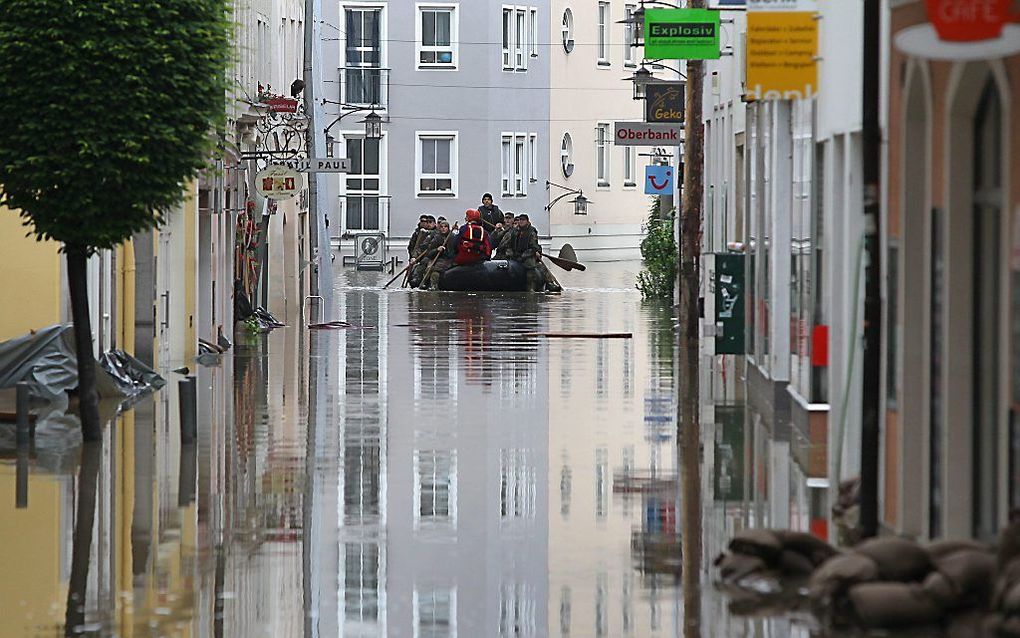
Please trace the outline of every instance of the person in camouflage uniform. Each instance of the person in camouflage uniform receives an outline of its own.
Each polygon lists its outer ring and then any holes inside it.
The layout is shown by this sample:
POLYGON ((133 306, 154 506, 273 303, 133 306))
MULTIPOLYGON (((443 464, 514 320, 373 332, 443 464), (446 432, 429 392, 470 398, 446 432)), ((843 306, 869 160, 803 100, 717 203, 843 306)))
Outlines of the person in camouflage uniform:
POLYGON ((493 259, 506 259, 506 249, 502 241, 508 237, 515 227, 514 213, 508 212, 504 214, 504 222, 496 224, 495 229, 490 232, 490 237, 494 250, 493 259))
POLYGON ((430 243, 429 247, 424 254, 433 269, 429 273, 426 265, 427 280, 422 283, 422 288, 434 290, 438 288, 440 279, 443 273, 454 265, 454 259, 456 255, 455 235, 446 219, 439 223, 439 232, 435 239, 430 243))
POLYGON ((430 231, 419 254, 415 259, 411 277, 411 285, 415 287, 424 286, 428 283, 424 279, 429 266, 440 251, 441 247, 449 243, 450 227, 446 219, 441 217, 436 228, 430 231))
POLYGON ((527 214, 519 214, 516 219, 516 228, 505 238, 507 258, 521 263, 526 268, 527 286, 528 291, 540 291, 544 286, 544 281, 538 269, 539 257, 541 250, 537 231, 531 224, 527 214))

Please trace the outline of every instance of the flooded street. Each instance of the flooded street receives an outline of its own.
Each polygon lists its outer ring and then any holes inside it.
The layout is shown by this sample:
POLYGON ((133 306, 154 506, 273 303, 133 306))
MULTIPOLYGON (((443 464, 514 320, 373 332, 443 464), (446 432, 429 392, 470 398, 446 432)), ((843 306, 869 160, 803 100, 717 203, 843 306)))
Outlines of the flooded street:
MULTIPOLYGON (((767 495, 775 488, 764 470, 753 474, 750 458, 776 459, 778 449, 751 437, 739 402, 718 408, 702 431, 702 586, 684 595, 681 579, 681 513, 677 445, 671 310, 642 303, 633 285, 639 264, 593 265, 586 273, 563 276, 563 295, 478 295, 382 290, 378 273, 353 273, 335 289, 348 330, 305 330, 296 325, 238 343, 212 367, 199 366, 199 440, 196 447, 179 444, 176 373, 164 372, 170 384, 112 419, 102 449, 79 453, 54 427, 43 427, 27 459, 6 446, 0 466, 0 636, 53 636, 69 631, 91 635, 152 636, 807 636, 808 631, 782 620, 750 620, 729 616, 726 599, 712 587, 711 559, 734 530, 768 521, 767 495), (567 339, 544 336, 564 332, 631 333, 633 338, 567 339), (685 600, 700 602, 700 626, 684 632, 685 600), (94 494, 94 523, 88 545, 79 536, 85 524, 90 493, 94 494)), ((705 386, 725 398, 734 371, 705 386)))

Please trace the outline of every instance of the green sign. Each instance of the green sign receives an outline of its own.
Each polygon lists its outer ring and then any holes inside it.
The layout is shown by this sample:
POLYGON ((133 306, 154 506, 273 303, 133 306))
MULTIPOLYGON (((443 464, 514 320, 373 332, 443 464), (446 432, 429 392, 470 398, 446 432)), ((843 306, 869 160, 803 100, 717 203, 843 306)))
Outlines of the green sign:
POLYGON ((706 9, 646 9, 645 14, 645 59, 720 59, 720 12, 706 9))

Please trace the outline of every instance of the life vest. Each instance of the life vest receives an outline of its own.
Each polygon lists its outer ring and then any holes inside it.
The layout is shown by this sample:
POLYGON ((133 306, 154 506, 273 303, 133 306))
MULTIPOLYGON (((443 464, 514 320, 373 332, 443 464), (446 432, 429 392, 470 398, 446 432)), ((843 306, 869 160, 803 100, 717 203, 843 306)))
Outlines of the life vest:
POLYGON ((461 265, 475 263, 483 260, 488 256, 486 248, 487 240, 486 232, 480 224, 470 223, 462 229, 456 256, 454 260, 456 264, 461 265))

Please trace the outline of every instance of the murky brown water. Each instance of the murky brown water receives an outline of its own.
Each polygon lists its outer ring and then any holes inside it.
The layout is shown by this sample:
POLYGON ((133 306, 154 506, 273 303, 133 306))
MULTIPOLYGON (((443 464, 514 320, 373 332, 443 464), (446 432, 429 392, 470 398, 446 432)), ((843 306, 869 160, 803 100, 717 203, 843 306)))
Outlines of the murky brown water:
MULTIPOLYGON (((570 290, 558 296, 426 294, 379 289, 380 276, 357 272, 337 287, 342 318, 363 328, 343 331, 284 329, 236 346, 216 367, 199 367, 200 443, 184 450, 178 440, 176 381, 114 419, 103 446, 81 454, 55 429, 41 434, 27 459, 5 451, 0 461, 0 637, 62 635, 65 625, 94 635, 149 636, 667 636, 684 635, 684 600, 700 602, 701 625, 686 636, 806 636, 808 631, 785 620, 749 620, 729 615, 726 600, 707 585, 684 596, 680 579, 681 545, 671 322, 668 309, 642 304, 633 284, 638 264, 616 265, 560 276, 570 290), (632 339, 549 339, 535 332, 632 332, 632 339), (91 493, 95 504, 91 538, 82 534, 88 515, 91 493)), ((750 460, 759 454, 739 406, 703 433, 706 463, 701 474, 705 557, 713 556, 733 530, 769 518, 751 481, 750 460)), ((701 581, 710 580, 706 559, 701 581)))

